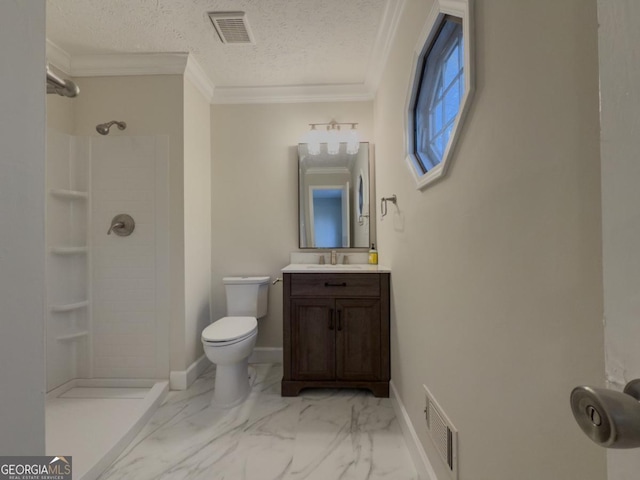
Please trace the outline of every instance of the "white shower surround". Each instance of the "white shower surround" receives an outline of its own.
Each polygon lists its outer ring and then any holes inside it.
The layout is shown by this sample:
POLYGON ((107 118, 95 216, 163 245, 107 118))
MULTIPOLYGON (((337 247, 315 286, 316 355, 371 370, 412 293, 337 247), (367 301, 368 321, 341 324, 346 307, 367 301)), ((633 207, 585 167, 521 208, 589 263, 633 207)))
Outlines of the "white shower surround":
POLYGON ((50 130, 48 136, 47 181, 47 304, 49 310, 47 324, 47 391, 79 378, 144 379, 167 379, 169 370, 169 337, 168 136, 75 137, 50 130), (119 213, 129 213, 136 221, 136 230, 128 237, 107 234, 112 217, 119 213))
POLYGON ((91 328, 89 303, 90 285, 88 278, 88 240, 87 236, 89 172, 89 139, 63 134, 49 129, 47 133, 46 204, 46 235, 47 257, 46 268, 47 302, 46 341, 47 376, 47 392, 77 377, 88 377, 91 372, 90 332, 91 328))
POLYGON ((90 224, 92 295, 92 338, 93 366, 92 377, 97 378, 167 378, 169 370, 169 295, 168 136, 115 136, 91 139, 91 220, 90 224), (136 226, 132 236, 106 235, 112 219, 118 213, 127 213, 135 219, 136 226))

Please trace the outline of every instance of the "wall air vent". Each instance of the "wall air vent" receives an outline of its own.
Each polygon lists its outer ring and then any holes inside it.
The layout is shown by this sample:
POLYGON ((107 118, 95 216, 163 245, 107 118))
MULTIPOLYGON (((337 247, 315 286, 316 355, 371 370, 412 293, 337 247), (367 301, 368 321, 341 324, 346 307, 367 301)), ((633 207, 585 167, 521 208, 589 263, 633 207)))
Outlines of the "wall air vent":
POLYGON ((423 385, 426 393, 425 400, 425 418, 428 432, 436 449, 447 466, 454 480, 458 478, 457 465, 457 431, 435 400, 433 396, 425 385, 423 385))
POLYGON ((225 44, 235 45, 248 44, 255 44, 247 19, 245 12, 208 12, 208 15, 221 41, 225 44))

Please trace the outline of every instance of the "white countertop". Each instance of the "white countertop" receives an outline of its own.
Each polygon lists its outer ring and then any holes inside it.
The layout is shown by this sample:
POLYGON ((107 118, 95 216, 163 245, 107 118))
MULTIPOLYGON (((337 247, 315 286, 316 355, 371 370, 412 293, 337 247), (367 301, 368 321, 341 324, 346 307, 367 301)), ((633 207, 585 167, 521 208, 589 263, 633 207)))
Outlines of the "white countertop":
POLYGON ((327 264, 322 265, 318 264, 290 264, 282 269, 282 273, 390 273, 392 269, 381 265, 359 264, 339 264, 335 265, 327 264))

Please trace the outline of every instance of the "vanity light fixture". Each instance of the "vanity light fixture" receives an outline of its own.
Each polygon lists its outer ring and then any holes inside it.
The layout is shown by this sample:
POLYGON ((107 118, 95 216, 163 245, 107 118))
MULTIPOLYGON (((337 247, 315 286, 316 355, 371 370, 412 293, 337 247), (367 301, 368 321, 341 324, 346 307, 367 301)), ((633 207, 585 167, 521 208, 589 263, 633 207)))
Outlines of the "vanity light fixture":
POLYGON ((350 123, 340 123, 333 120, 328 123, 315 123, 309 124, 311 128, 307 135, 306 142, 308 145, 308 151, 310 155, 316 155, 320 154, 322 142, 327 144, 327 153, 331 155, 335 155, 339 153, 340 143, 346 143, 346 154, 355 154, 358 152, 360 143, 358 133, 356 127, 358 123, 348 122, 350 123), (352 129, 342 131, 340 125, 350 125, 352 129), (326 130, 319 130, 315 128, 318 126, 326 126, 326 130))

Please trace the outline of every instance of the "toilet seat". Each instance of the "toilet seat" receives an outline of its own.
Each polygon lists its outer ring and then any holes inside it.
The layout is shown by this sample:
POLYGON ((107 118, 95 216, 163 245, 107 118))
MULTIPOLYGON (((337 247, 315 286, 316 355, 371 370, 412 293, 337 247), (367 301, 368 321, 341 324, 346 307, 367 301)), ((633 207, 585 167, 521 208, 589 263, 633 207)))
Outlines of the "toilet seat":
POLYGON ((223 317, 204 329, 202 333, 202 341, 210 345, 235 343, 249 337, 257 332, 257 319, 254 317, 223 317))

